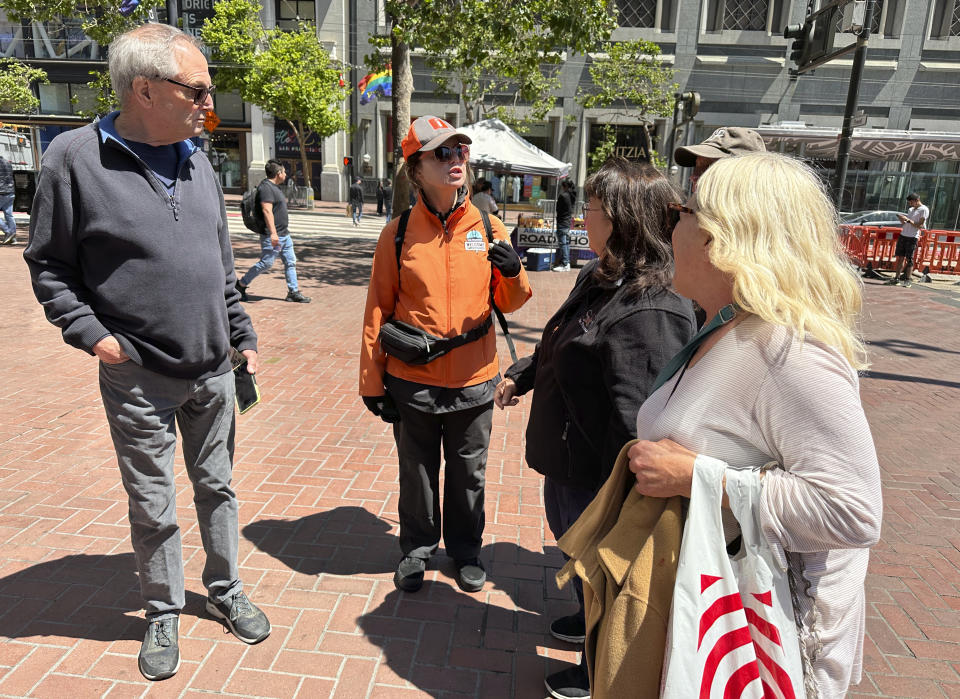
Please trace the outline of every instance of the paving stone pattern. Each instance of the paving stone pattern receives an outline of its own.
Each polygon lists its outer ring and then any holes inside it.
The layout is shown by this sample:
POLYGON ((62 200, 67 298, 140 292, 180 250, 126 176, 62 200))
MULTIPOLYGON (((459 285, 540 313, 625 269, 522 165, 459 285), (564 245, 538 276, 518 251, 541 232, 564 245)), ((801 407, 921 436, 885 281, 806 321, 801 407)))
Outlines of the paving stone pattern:
MULTIPOLYGON (((241 570, 249 595, 271 615, 273 634, 257 647, 240 643, 204 613, 200 574, 204 560, 187 477, 178 458, 178 508, 189 592, 181 623, 182 668, 174 678, 157 684, 143 680, 135 664, 144 626, 127 522, 127 510, 97 388, 95 359, 64 345, 32 297, 21 247, 0 248, 0 276, 5 282, 0 322, 0 442, 0 697, 229 696, 256 697, 544 697, 542 677, 576 656, 574 647, 549 637, 548 621, 573 609, 571 593, 557 590, 552 578, 563 561, 544 522, 540 478, 523 463, 523 434, 530 399, 495 417, 487 479, 487 523, 483 556, 490 580, 479 594, 462 593, 455 585, 453 563, 441 553, 432 562, 422 591, 401 595, 390 581, 398 558, 396 461, 390 429, 366 413, 356 394, 359 334, 373 241, 315 238, 298 245, 298 272, 312 305, 284 303, 285 288, 279 268, 253 282, 248 307, 261 338, 263 404, 238 419, 235 485, 241 504, 241 570)), ((865 676, 856 693, 863 696, 960 697, 960 519, 957 429, 960 418, 960 343, 956 308, 924 288, 903 289, 868 285, 864 326, 874 352, 873 374, 863 379, 863 398, 881 456, 886 502, 883 537, 871 561, 865 676)), ((510 320, 521 355, 531 351, 545 320, 567 294, 575 274, 532 273, 535 297, 510 320)), ((255 238, 235 237, 238 267, 242 272, 256 259, 255 238)))

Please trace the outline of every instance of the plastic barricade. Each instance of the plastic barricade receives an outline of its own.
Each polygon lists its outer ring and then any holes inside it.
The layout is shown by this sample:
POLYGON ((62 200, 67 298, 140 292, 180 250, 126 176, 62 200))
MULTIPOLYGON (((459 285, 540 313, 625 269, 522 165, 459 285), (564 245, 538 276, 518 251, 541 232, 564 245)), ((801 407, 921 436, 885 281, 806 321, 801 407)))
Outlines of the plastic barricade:
POLYGON ((960 232, 956 231, 936 230, 925 231, 927 239, 925 247, 924 265, 929 267, 931 272, 943 274, 960 274, 960 232))
POLYGON ((849 258, 856 266, 861 267, 865 266, 865 258, 869 236, 867 235, 863 226, 847 225, 840 225, 840 240, 849 258))

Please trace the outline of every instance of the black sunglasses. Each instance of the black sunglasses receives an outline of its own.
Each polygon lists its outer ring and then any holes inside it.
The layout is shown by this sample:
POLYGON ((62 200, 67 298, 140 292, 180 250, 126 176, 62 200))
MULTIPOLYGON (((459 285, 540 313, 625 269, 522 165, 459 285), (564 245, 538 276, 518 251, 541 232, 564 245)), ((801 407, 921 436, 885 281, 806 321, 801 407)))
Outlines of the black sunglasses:
POLYGON ((667 216, 668 228, 672 231, 679 222, 681 212, 695 216, 696 212, 691 208, 681 204, 671 202, 667 204, 667 216))
POLYGON ((453 147, 444 145, 438 146, 433 152, 437 161, 444 163, 449 162, 455 153, 459 161, 468 162, 470 150, 467 144, 459 143, 453 147))
POLYGON ((199 87, 183 83, 166 77, 164 80, 175 85, 193 91, 194 93, 193 103, 196 105, 201 105, 205 102, 208 95, 214 94, 216 88, 213 84, 208 87, 199 87))

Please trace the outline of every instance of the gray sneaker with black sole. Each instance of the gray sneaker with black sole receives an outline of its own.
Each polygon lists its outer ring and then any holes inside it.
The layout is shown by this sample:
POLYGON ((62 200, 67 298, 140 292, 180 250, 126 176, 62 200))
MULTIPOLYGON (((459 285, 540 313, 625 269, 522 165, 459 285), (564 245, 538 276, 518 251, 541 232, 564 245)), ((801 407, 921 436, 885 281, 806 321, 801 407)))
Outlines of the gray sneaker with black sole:
POLYGON ((251 602, 242 591, 223 601, 218 603, 208 598, 206 602, 206 611, 212 616, 225 622, 231 632, 238 638, 248 644, 256 644, 268 637, 271 631, 271 625, 264 612, 251 602))
POLYGON ((173 676, 179 669, 181 660, 178 643, 178 617, 156 620, 148 620, 148 628, 138 656, 138 665, 141 673, 147 680, 156 681, 166 679, 173 676))

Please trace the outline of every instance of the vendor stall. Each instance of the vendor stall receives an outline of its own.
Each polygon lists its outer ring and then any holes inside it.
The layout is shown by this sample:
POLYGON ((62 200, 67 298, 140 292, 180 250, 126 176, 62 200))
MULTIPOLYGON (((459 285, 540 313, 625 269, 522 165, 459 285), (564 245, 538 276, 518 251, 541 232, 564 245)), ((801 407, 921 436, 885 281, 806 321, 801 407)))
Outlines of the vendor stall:
MULTIPOLYGON (((525 140, 499 119, 487 119, 459 129, 473 140, 470 149, 470 163, 474 168, 490 170, 497 176, 516 177, 545 176, 556 178, 553 189, 556 193, 556 182, 569 173, 572 164, 562 162, 525 140)), ((512 242, 522 256, 529 248, 556 251, 555 221, 552 217, 521 217, 519 223, 512 236, 512 242)), ((575 219, 571 232, 571 255, 578 259, 588 259, 593 257, 581 219, 575 219)), ((528 260, 528 268, 542 266, 543 253, 535 253, 536 260, 528 260)), ((506 213, 508 196, 501 197, 502 211, 506 213)), ((547 207, 542 207, 542 211, 547 212, 547 207)), ((553 202, 550 198, 543 202, 553 202)))

